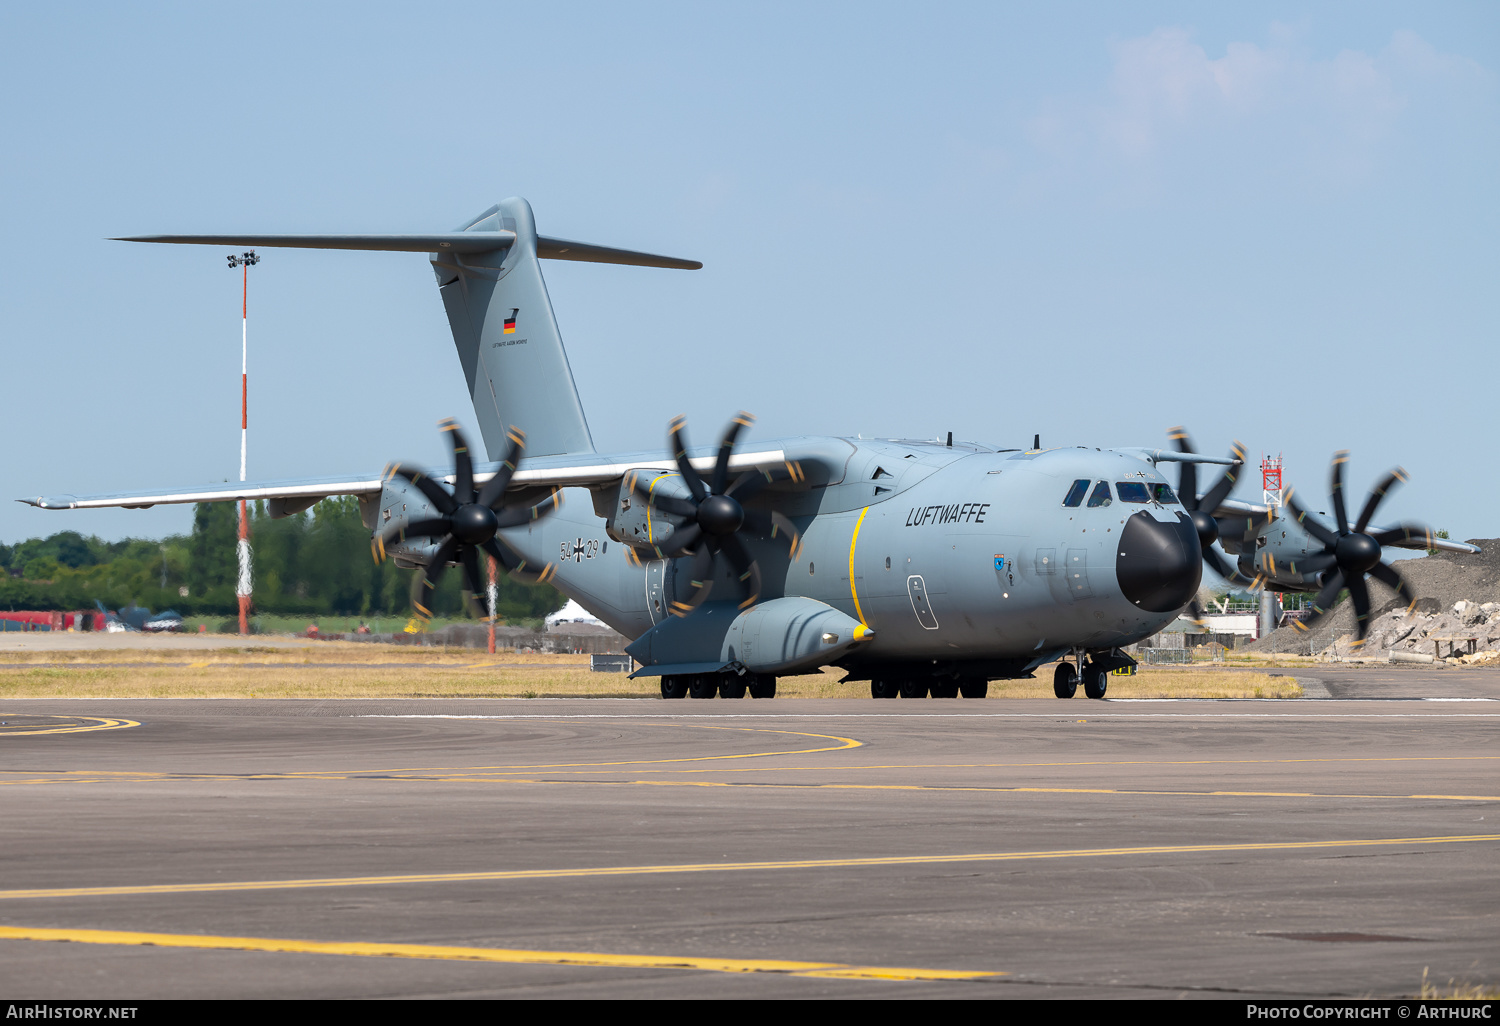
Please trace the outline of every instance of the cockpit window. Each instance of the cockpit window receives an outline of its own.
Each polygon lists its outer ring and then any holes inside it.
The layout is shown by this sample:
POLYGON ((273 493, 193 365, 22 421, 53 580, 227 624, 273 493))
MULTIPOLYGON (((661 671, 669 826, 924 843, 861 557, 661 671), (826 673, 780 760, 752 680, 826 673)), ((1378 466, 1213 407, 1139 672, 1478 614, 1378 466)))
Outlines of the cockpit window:
POLYGON ((1104 481, 1099 481, 1088 501, 1087 506, 1091 508, 1102 507, 1110 505, 1112 501, 1108 483, 1104 481))
POLYGON ((1077 507, 1081 505, 1091 482, 1087 479, 1079 479, 1073 483, 1063 502, 1064 507, 1077 507))
POLYGON ((1116 488, 1121 502, 1144 503, 1151 501, 1150 492, 1144 483, 1137 481, 1130 481, 1126 482, 1116 482, 1116 488))
POLYGON ((1178 499, 1173 490, 1166 483, 1153 483, 1151 487, 1154 501, 1165 504, 1178 504, 1178 499))

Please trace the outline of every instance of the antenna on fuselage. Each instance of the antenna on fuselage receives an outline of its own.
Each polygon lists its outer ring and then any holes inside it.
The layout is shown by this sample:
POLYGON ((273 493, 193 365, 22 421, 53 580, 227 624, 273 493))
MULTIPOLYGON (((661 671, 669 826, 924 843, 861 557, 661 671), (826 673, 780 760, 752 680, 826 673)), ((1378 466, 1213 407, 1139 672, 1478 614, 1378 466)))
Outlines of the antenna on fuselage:
POLYGON ((1033 447, 1032 445, 1033 450, 1040 450, 1041 446, 1040 447, 1039 433, 1034 434, 1033 447))

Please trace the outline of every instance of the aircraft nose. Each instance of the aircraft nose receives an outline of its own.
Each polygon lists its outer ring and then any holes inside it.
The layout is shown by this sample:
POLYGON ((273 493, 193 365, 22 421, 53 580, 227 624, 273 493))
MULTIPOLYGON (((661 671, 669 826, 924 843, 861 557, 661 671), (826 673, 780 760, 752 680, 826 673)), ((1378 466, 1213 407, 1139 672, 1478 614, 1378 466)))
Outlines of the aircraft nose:
POLYGON ((1166 612, 1183 607, 1198 589, 1202 574, 1202 559, 1197 530, 1188 515, 1179 514, 1174 522, 1161 522, 1142 510, 1128 519, 1120 537, 1116 565, 1118 582, 1123 595, 1142 609, 1154 612, 1166 612))

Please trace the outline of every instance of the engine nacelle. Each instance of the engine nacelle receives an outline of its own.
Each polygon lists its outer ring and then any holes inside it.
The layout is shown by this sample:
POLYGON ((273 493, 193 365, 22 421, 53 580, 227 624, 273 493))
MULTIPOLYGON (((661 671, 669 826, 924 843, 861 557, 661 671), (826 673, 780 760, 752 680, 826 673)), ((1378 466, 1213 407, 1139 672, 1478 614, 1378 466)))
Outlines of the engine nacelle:
MULTIPOLYGON (((426 495, 403 477, 394 476, 383 483, 373 534, 377 537, 384 535, 395 527, 403 527, 411 523, 439 515, 426 495)), ((398 567, 408 569, 428 566, 436 555, 438 544, 434 539, 422 538, 387 543, 385 551, 398 567)))

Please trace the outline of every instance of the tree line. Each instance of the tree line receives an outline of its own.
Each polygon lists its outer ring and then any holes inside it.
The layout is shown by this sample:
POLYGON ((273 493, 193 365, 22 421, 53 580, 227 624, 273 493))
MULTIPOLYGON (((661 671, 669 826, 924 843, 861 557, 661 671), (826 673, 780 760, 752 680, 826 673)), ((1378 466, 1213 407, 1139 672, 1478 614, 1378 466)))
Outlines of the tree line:
MULTIPOLYGON (((237 611, 237 505, 229 502, 196 504, 192 532, 156 540, 136 539, 108 542, 69 530, 0 547, 0 609, 69 610, 93 609, 96 600, 113 609, 135 604, 159 611, 171 607, 188 616, 231 615, 237 611)), ((356 497, 325 498, 308 511, 276 520, 266 515, 263 502, 254 504, 251 515, 255 608, 257 612, 303 616, 410 616, 414 571, 398 569, 392 561, 376 564, 372 557, 369 530, 363 526, 356 497)), ((566 599, 550 585, 525 586, 501 574, 498 581, 497 615, 509 620, 541 617, 561 607, 566 599)), ((433 614, 456 617, 465 613, 460 571, 444 574, 432 604, 433 614)))

